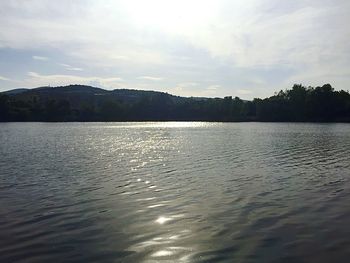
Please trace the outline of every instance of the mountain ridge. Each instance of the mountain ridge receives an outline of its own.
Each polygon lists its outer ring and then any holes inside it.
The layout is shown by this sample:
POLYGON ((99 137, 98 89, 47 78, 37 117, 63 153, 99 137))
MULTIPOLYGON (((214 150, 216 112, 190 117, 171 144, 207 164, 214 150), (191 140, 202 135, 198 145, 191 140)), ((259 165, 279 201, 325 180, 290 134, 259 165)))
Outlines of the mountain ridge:
MULTIPOLYGON (((108 90, 88 85, 70 84, 72 85, 60 86, 55 86, 53 87, 49 86, 45 86, 33 88, 18 88, 5 91, 1 92, 0 93, 11 95, 16 95, 21 93, 30 92, 62 92, 66 93, 66 92, 70 93, 75 92, 94 93, 98 94, 100 93, 104 94, 111 93, 119 93, 119 94, 128 92, 129 93, 137 94, 138 93, 147 93, 151 94, 152 93, 167 94, 175 97, 179 97, 186 98, 186 97, 174 95, 164 92, 152 90, 129 89, 118 89, 108 90)), ((200 97, 195 97, 198 98, 202 98, 200 97)))

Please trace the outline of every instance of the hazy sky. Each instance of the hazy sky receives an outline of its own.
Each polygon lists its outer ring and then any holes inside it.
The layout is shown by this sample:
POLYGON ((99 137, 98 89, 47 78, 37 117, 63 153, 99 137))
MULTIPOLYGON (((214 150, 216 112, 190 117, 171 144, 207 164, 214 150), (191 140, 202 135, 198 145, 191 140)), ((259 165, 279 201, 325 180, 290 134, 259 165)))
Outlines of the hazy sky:
POLYGON ((350 85, 350 1, 346 0, 174 0, 74 0, 0 0, 0 90, 22 87, 36 87, 46 85, 86 84, 110 89, 123 88, 157 90, 185 96, 238 96, 242 98, 264 97, 272 95, 274 91, 291 87, 295 82, 307 85, 321 85, 329 82, 337 89, 348 89, 350 85))

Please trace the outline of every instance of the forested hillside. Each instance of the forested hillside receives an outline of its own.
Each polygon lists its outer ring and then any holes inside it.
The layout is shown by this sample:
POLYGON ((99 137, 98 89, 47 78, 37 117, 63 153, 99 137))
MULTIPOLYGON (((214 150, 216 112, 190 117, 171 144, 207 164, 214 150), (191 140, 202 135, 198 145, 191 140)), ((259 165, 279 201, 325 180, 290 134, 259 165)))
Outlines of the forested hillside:
POLYGON ((335 91, 331 85, 327 84, 320 87, 305 87, 301 85, 295 85, 290 89, 278 92, 274 96, 264 99, 255 99, 251 101, 245 101, 237 97, 213 98, 188 98, 176 96, 161 92, 133 90, 127 90, 123 89, 110 91, 89 86, 73 85, 62 87, 44 87, 33 89, 21 89, 0 93, 0 121, 157 121, 173 120, 186 121, 296 121, 300 122, 311 121, 328 122, 341 121, 350 122, 350 94, 346 91, 335 91))

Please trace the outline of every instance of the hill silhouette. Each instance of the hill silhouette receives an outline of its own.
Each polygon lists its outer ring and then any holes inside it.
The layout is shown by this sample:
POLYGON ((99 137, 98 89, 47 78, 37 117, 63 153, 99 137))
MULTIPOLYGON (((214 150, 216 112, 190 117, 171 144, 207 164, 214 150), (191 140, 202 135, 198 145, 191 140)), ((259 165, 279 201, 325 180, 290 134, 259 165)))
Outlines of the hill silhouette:
POLYGON ((58 87, 42 87, 31 89, 18 89, 0 93, 0 121, 176 121, 277 121, 282 122, 287 121, 304 122, 308 121, 315 122, 350 122, 350 94, 346 91, 335 91, 329 83, 319 87, 305 87, 297 83, 291 89, 279 92, 268 98, 245 101, 237 97, 212 98, 184 97, 176 96, 162 92, 124 89, 106 90, 100 88, 82 85, 73 85, 58 87))

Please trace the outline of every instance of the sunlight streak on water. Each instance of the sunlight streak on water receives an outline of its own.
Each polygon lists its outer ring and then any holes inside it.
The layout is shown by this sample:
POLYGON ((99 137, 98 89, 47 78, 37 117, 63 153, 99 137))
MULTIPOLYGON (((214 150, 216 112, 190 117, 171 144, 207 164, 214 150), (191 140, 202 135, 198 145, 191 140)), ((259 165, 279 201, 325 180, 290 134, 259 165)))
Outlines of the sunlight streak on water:
POLYGON ((127 122, 116 125, 108 125, 107 129, 108 128, 115 128, 119 129, 124 128, 189 128, 208 127, 216 125, 214 124, 216 123, 200 122, 175 122, 168 121, 170 122, 127 122))
POLYGON ((155 222, 159 224, 163 224, 173 219, 167 217, 161 216, 155 221, 155 222))

